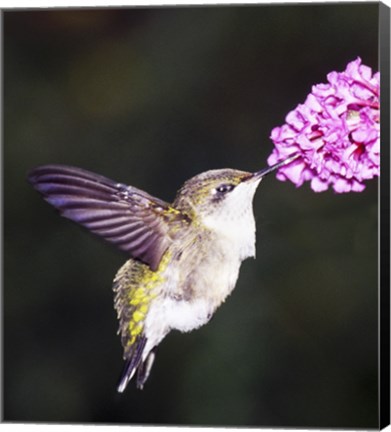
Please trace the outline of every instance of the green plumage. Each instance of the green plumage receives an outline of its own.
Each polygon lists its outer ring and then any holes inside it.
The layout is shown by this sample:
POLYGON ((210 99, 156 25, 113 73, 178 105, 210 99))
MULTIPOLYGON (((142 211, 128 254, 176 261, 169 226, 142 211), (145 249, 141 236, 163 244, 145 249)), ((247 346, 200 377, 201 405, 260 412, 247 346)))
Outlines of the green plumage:
POLYGON ((131 358, 135 344, 142 333, 147 312, 152 300, 158 296, 161 286, 164 281, 162 274, 169 258, 167 253, 163 258, 157 271, 152 271, 145 263, 131 259, 124 264, 117 273, 114 280, 113 289, 115 293, 115 298, 114 303, 119 321, 119 332, 124 350, 124 359, 131 358))

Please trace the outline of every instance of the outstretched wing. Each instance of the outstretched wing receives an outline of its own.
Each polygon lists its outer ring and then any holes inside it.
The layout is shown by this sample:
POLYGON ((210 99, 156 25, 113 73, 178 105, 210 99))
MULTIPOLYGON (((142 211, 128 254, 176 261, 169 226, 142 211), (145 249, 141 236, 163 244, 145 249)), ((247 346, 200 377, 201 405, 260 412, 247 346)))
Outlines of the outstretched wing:
POLYGON ((138 259, 149 265, 152 270, 156 270, 163 255, 176 233, 180 232, 180 227, 189 222, 187 217, 164 201, 157 199, 134 187, 115 182, 105 177, 79 168, 61 165, 44 165, 31 171, 28 178, 32 185, 43 195, 44 199, 60 211, 61 215, 78 223, 112 243, 127 253, 133 258, 138 259))

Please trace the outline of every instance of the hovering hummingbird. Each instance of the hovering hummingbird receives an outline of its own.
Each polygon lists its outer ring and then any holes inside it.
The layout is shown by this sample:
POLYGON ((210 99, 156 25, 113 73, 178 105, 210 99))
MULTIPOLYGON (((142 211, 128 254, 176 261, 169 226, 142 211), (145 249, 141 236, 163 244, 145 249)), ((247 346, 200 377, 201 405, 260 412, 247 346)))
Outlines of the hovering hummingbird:
POLYGON ((200 174, 186 181, 179 190, 173 203, 169 204, 137 188, 113 181, 105 177, 79 168, 62 165, 47 165, 38 167, 30 172, 28 179, 36 190, 65 217, 78 223, 112 243, 128 254, 130 258, 119 270, 114 279, 115 307, 119 321, 119 332, 124 352, 125 365, 117 390, 122 393, 133 376, 137 371, 136 386, 142 389, 149 375, 155 356, 156 347, 171 330, 187 332, 206 324, 233 289, 237 281, 241 263, 244 259, 255 256, 255 225, 252 202, 257 187, 264 176, 295 159, 295 156, 255 173, 229 169, 212 170, 200 174))

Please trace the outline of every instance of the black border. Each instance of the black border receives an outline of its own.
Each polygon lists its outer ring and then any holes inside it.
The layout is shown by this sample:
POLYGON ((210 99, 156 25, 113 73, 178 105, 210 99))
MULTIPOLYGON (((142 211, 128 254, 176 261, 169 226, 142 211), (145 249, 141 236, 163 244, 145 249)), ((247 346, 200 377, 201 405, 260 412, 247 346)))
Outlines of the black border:
POLYGON ((390 424, 390 164, 390 41, 390 8, 383 3, 379 4, 379 52, 381 76, 381 159, 380 194, 380 211, 379 215, 380 223, 380 235, 379 239, 380 245, 380 279, 379 302, 379 422, 380 429, 384 428, 390 424))

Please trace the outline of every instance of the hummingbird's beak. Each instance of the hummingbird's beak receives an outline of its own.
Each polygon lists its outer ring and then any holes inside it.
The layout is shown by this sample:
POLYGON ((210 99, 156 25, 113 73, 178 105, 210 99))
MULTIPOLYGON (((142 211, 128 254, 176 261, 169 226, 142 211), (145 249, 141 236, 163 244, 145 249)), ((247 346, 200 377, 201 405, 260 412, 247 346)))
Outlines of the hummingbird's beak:
POLYGON ((264 177, 270 173, 280 168, 281 167, 286 165, 300 157, 300 154, 296 154, 294 155, 289 157, 280 162, 269 167, 263 169, 252 174, 248 179, 249 180, 256 180, 260 179, 264 177))

